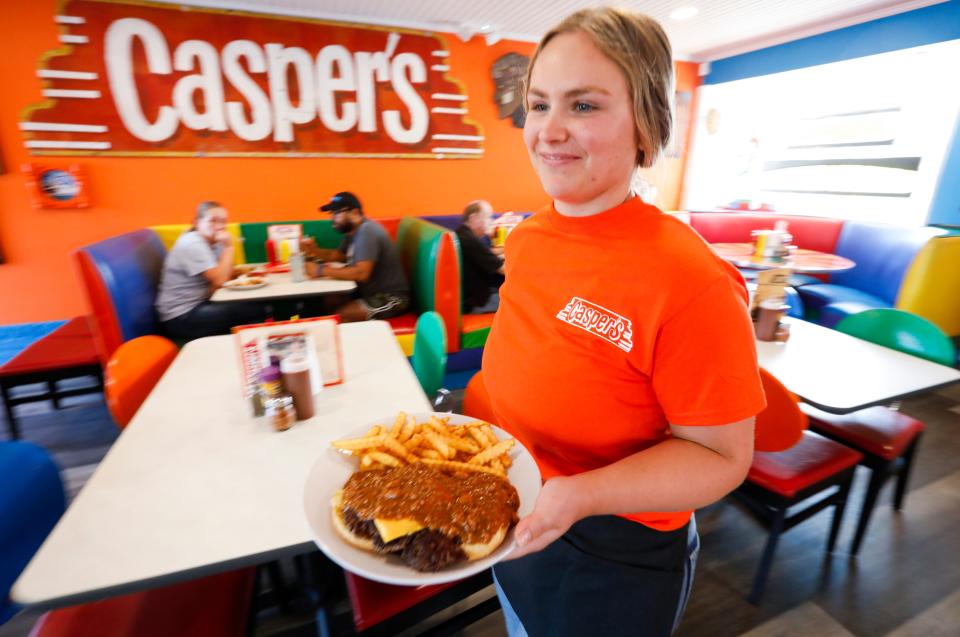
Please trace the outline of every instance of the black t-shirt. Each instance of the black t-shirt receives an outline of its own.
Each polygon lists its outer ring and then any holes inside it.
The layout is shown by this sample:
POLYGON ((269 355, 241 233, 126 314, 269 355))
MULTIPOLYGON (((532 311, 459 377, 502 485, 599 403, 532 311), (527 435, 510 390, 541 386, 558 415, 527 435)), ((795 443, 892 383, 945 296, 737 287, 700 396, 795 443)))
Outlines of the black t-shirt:
POLYGON ((494 254, 467 226, 462 225, 455 230, 460 244, 462 259, 463 303, 463 311, 468 312, 474 308, 483 306, 489 299, 492 288, 497 287, 503 282, 503 276, 498 273, 503 263, 502 259, 494 254))

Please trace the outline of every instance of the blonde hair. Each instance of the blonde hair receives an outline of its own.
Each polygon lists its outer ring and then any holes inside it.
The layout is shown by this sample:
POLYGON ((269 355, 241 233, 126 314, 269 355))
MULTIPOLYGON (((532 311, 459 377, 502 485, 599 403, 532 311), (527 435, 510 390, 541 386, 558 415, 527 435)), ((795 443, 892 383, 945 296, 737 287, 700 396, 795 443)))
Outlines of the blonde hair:
POLYGON ((622 71, 633 103, 635 130, 638 146, 637 165, 641 167, 652 166, 669 142, 673 123, 672 105, 674 76, 671 46, 663 29, 655 20, 641 13, 609 7, 583 9, 573 13, 547 32, 540 41, 531 59, 523 86, 524 104, 528 108, 528 92, 533 69, 539 56, 550 41, 557 35, 579 31, 589 36, 596 47, 622 71))

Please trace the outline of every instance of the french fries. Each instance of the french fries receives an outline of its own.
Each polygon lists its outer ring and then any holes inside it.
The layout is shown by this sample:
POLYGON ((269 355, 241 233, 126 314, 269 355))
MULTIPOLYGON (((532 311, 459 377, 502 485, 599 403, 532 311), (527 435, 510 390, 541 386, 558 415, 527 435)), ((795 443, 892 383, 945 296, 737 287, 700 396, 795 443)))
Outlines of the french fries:
POLYGON ((451 471, 488 473, 506 478, 506 472, 513 463, 508 453, 515 443, 513 439, 499 440, 488 423, 476 421, 460 425, 449 425, 446 418, 431 416, 423 422, 418 423, 414 417, 401 411, 391 423, 374 426, 360 438, 338 440, 331 443, 334 448, 359 458, 361 471, 401 466, 405 464, 422 463, 451 471))

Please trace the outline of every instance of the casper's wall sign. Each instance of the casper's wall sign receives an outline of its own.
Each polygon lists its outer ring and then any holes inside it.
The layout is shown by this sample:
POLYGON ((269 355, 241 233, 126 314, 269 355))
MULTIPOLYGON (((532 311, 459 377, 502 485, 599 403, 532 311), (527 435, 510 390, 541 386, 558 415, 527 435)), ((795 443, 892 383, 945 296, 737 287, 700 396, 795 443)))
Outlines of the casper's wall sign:
POLYGON ((27 108, 20 124, 29 151, 38 155, 297 156, 480 157, 483 139, 479 127, 467 118, 467 94, 452 76, 444 38, 431 33, 235 12, 105 0, 67 0, 54 18, 60 27, 61 48, 43 55, 37 74, 43 83, 44 102, 27 108))

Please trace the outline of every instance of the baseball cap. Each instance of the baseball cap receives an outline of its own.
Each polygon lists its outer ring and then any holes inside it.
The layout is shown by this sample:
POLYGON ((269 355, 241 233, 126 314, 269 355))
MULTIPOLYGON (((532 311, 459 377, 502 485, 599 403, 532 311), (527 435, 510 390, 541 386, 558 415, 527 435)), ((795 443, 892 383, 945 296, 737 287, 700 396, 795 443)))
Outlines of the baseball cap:
POLYGON ((319 208, 321 211, 334 213, 346 209, 358 209, 362 210, 362 206, 359 200, 353 193, 347 192, 340 192, 333 196, 330 201, 319 208))

